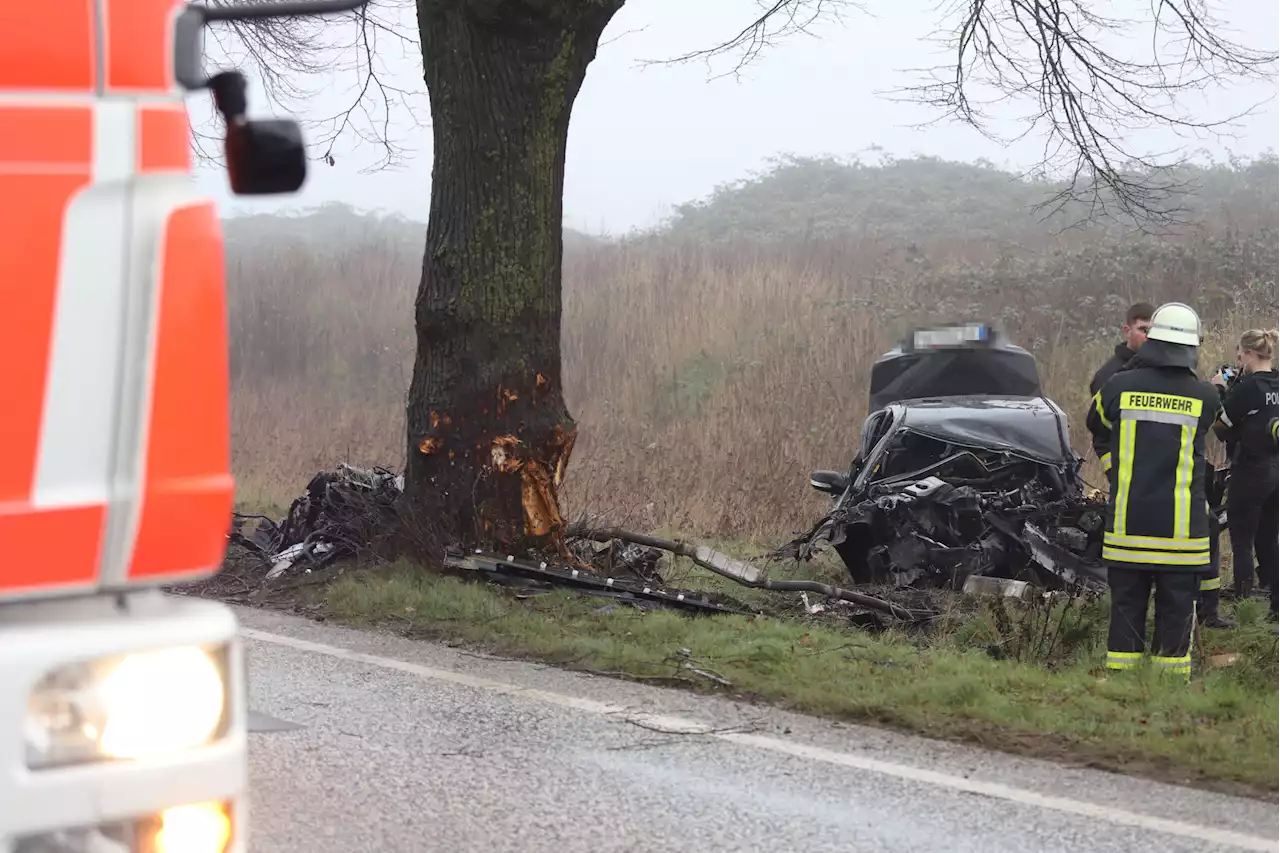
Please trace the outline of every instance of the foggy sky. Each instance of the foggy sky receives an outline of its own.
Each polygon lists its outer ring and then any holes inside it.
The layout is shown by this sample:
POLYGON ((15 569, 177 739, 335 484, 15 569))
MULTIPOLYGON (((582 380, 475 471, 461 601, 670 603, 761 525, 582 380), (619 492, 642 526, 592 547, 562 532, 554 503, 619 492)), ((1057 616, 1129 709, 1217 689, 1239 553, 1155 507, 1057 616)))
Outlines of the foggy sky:
MULTIPOLYGON (((711 78, 732 69, 736 56, 678 66, 640 66, 644 60, 661 60, 726 41, 759 13, 755 0, 630 0, 608 27, 573 111, 566 168, 565 224, 581 230, 615 234, 657 223, 675 204, 706 196, 716 185, 748 176, 776 154, 849 156, 876 146, 893 155, 931 154, 964 161, 982 157, 1013 169, 1032 167, 1042 157, 1043 137, 1004 147, 954 123, 921 130, 910 127, 938 117, 926 107, 892 102, 879 92, 916 81, 902 69, 930 67, 950 59, 928 36, 945 23, 949 5, 913 0, 874 4, 867 13, 851 10, 819 28, 815 37, 798 35, 771 49, 738 77, 711 78)), ((265 201, 230 197, 222 170, 203 165, 196 175, 200 188, 216 198, 225 214, 307 207, 337 200, 360 208, 394 211, 425 222, 429 201, 431 158, 430 118, 415 45, 401 45, 384 36, 378 46, 379 73, 392 85, 416 93, 409 106, 392 112, 394 138, 409 154, 401 167, 362 175, 360 170, 379 161, 382 149, 349 133, 334 150, 336 164, 311 163, 307 185, 293 197, 265 201)), ((1213 118, 1273 98, 1233 130, 1235 141, 1194 141, 1165 131, 1136 137, 1132 147, 1143 153, 1205 146, 1223 160, 1229 149, 1247 157, 1278 146, 1280 122, 1275 85, 1254 85, 1212 95, 1213 118)), ((1280 27, 1280 5, 1274 0, 1236 0, 1217 10, 1239 31, 1232 36, 1257 49, 1276 49, 1280 27)), ((302 103, 287 102, 300 118, 318 119, 340 111, 352 100, 356 71, 344 69, 304 84, 324 91, 302 103)), ((271 107, 256 79, 251 79, 250 115, 284 114, 284 109, 271 107)), ((209 114, 207 95, 189 99, 193 122, 200 126, 209 114)), ((411 6, 401 14, 403 32, 417 40, 411 6)), ((367 133, 371 122, 361 117, 354 128, 367 133)), ((309 127, 308 139, 322 135, 309 127)))

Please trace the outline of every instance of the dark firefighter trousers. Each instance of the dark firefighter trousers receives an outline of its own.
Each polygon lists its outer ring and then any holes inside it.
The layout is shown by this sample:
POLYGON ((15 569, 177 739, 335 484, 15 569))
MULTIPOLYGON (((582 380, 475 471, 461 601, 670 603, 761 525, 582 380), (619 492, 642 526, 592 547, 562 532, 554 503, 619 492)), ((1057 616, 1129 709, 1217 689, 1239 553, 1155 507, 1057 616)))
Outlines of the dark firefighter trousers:
POLYGON ((1233 580, 1237 597, 1243 598, 1253 593, 1255 575, 1268 588, 1273 613, 1277 605, 1277 573, 1280 568, 1280 532, 1278 528, 1277 469, 1273 464, 1234 466, 1228 488, 1228 527, 1233 553, 1233 580))
POLYGON ((1111 561, 1108 565, 1108 582, 1111 594, 1111 611, 1108 638, 1107 668, 1114 670, 1134 669, 1143 663, 1146 647, 1146 617, 1153 587, 1155 592, 1155 620, 1150 662, 1168 674, 1189 679, 1191 670, 1191 649, 1198 591, 1201 575, 1191 571, 1155 570, 1111 561))

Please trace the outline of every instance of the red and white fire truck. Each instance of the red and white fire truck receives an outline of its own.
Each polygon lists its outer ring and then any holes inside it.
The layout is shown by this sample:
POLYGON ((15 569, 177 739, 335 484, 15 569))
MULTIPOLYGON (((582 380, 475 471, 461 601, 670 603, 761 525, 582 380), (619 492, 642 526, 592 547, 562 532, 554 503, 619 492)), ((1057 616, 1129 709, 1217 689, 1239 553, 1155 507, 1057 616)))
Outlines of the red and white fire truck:
POLYGON ((228 608, 212 601, 164 594, 163 587, 212 575, 222 561, 233 503, 229 456, 227 325, 222 234, 215 204, 194 191, 191 131, 184 99, 193 91, 211 92, 224 126, 227 171, 235 194, 293 193, 305 180, 306 154, 296 122, 246 119, 245 78, 236 72, 204 75, 204 32, 221 21, 330 13, 358 8, 366 0, 237 0, 207 7, 156 0, 5 0, 0 37, 0 853, 230 853, 246 849, 246 679, 236 620, 228 608))

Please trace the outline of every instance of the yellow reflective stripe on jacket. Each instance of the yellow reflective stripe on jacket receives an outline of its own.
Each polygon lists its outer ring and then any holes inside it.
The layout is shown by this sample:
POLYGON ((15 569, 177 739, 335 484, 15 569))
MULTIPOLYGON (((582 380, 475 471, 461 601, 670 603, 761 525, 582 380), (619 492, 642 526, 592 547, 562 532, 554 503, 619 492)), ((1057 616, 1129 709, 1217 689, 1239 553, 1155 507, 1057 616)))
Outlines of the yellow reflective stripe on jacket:
POLYGON ((1114 522, 1115 533, 1122 534, 1126 533, 1126 522, 1128 510, 1129 495, 1132 483, 1135 439, 1136 435, 1136 420, 1126 420, 1121 422, 1120 433, 1120 461, 1117 476, 1117 487, 1115 499, 1114 522))
POLYGON ((1194 425, 1183 425, 1181 429, 1181 440, 1174 489, 1174 527, 1173 531, 1175 539, 1186 539, 1190 536, 1191 516, 1191 483, 1194 464, 1194 425))
POLYGON ((1103 546, 1102 557, 1106 561, 1174 566, 1198 566, 1206 564, 1210 561, 1210 552, 1206 550, 1198 552, 1185 552, 1177 553, 1171 552, 1127 549, 1108 546, 1103 546))
MULTIPOLYGON (((1117 559, 1127 562, 1148 562, 1174 565, 1200 563, 1200 558, 1175 555, 1166 559, 1157 557, 1149 559, 1123 553, 1134 548, 1151 548, 1180 551, 1199 550, 1208 546, 1171 546, 1170 542, 1189 542, 1192 512, 1191 488, 1195 463, 1195 438, 1205 402, 1197 397, 1139 391, 1125 391, 1119 395, 1119 455, 1112 525, 1114 533, 1106 540, 1117 559), (1135 462, 1142 463, 1146 460, 1135 460, 1137 422, 1159 423, 1179 427, 1180 438, 1172 492, 1172 540, 1150 542, 1123 541, 1127 531, 1135 462)), ((1095 398, 1095 408, 1102 413, 1100 392, 1095 398)))
POLYGON ((1109 471, 1112 465, 1112 454, 1110 452, 1103 454, 1100 458, 1100 462, 1104 471, 1104 472, 1109 471))
POLYGON ((1127 548, 1172 551, 1193 551, 1206 550, 1210 547, 1211 541, 1209 537, 1189 538, 1174 538, 1154 536, 1147 536, 1125 535, 1104 531, 1104 544, 1127 548))
POLYGON ((1101 397, 1101 390, 1093 398, 1093 402, 1096 413, 1103 424, 1109 429, 1113 429, 1113 424, 1106 416, 1101 397))
POLYGON ((1201 565, 1209 562, 1211 541, 1209 536, 1193 538, 1126 535, 1104 530, 1103 540, 1104 544, 1102 556, 1104 560, 1112 560, 1118 562, 1176 566, 1183 565, 1201 565))

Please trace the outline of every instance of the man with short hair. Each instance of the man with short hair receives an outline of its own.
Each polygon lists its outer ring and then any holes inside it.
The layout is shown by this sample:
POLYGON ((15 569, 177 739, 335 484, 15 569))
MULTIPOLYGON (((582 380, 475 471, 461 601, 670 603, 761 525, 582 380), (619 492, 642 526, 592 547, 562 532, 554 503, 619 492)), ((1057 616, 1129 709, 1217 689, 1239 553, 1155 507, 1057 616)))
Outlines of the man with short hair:
POLYGON ((1095 373, 1090 383, 1090 395, 1095 395, 1106 381, 1127 363, 1146 340, 1155 307, 1148 302, 1139 302, 1130 306, 1126 313, 1125 320, 1121 327, 1122 341, 1116 345, 1114 353, 1095 373))

